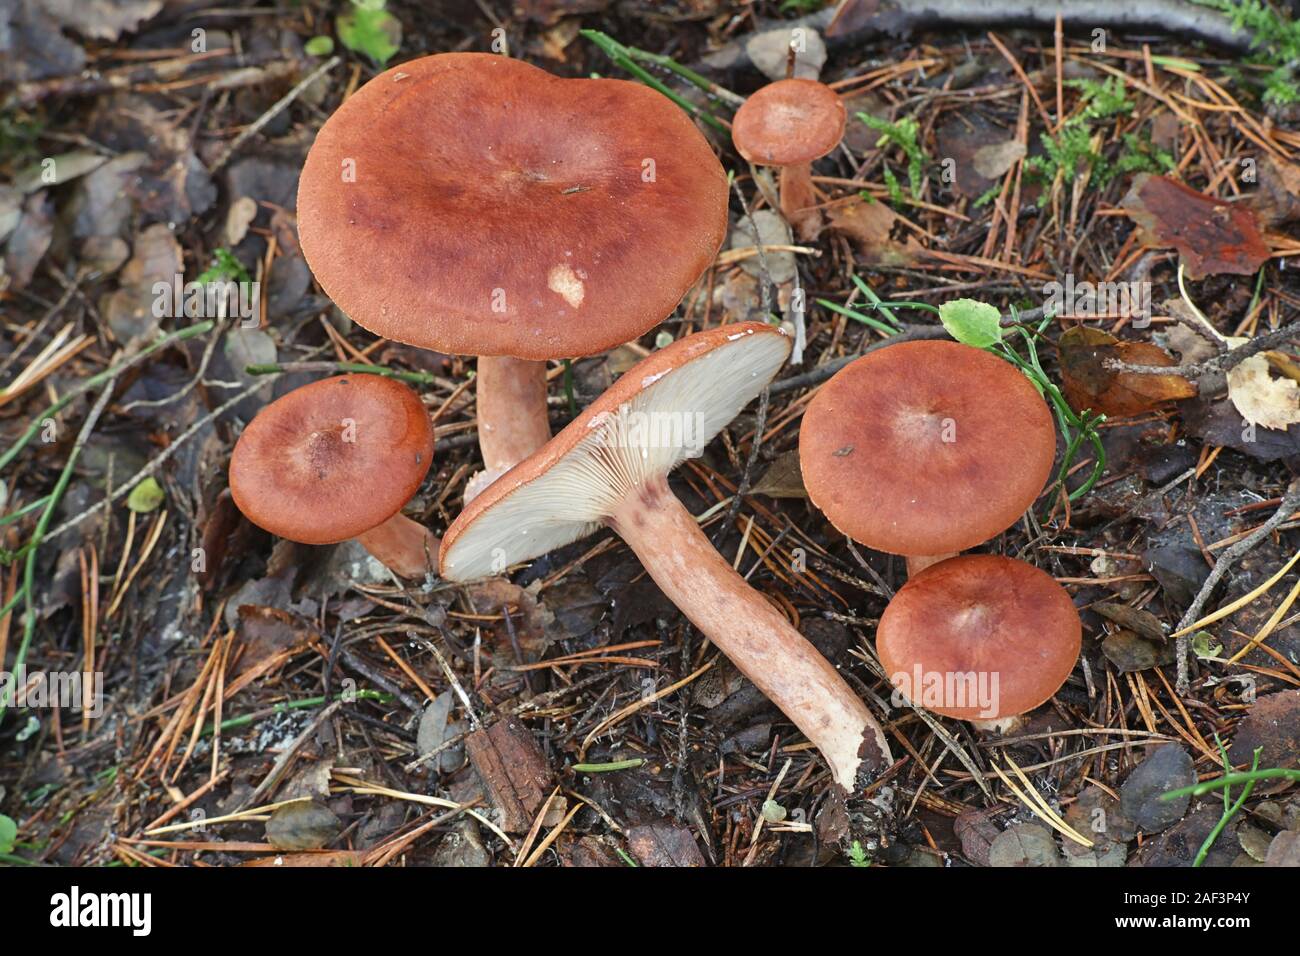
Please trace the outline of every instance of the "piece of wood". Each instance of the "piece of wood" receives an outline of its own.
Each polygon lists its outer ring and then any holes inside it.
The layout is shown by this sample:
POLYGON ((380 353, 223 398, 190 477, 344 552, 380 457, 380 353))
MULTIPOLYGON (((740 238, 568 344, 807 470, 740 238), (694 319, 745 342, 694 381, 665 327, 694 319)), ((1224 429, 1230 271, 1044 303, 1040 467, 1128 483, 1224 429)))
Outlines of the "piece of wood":
POLYGON ((466 738, 465 745, 470 761, 486 791, 491 804, 501 812, 500 826, 508 833, 526 833, 554 786, 554 778, 547 761, 529 732, 517 721, 508 719, 497 722, 485 730, 477 730, 466 738))

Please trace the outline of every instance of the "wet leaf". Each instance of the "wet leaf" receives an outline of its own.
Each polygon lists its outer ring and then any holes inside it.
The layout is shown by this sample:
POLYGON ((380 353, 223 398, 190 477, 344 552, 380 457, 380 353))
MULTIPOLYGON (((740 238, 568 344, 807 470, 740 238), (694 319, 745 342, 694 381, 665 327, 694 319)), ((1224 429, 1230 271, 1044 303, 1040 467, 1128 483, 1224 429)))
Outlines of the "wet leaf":
POLYGON ((765 495, 774 498, 807 498, 799 462, 798 450, 794 449, 778 456, 752 488, 752 493, 765 495))
POLYGON ((1182 417, 1189 436, 1213 446, 1224 446, 1262 461, 1292 458, 1300 454, 1300 424, 1293 425, 1284 431, 1275 429, 1249 427, 1231 400, 1224 398, 1220 400, 1205 400, 1189 403, 1183 408, 1182 417))
POLYGON ((341 823, 338 817, 324 805, 313 800, 302 800, 285 805, 274 811, 266 826, 266 840, 278 849, 297 851, 320 849, 335 838, 341 830, 341 823))
POLYGON ((1062 334, 1059 344, 1064 394, 1072 407, 1079 411, 1090 409, 1112 416, 1134 415, 1157 408, 1164 402, 1190 398, 1196 395, 1195 386, 1178 375, 1142 375, 1116 371, 1106 366, 1107 360, 1114 359, 1133 365, 1172 366, 1178 364, 1167 352, 1150 343, 1122 341, 1099 329, 1077 326, 1062 334))
POLYGON ((105 163, 106 158, 100 154, 81 150, 45 158, 21 172, 15 179, 14 186, 24 193, 30 193, 45 187, 61 185, 87 174, 105 163))
POLYGON ((1122 203, 1129 215, 1145 231, 1148 245, 1174 247, 1180 253, 1189 278, 1196 279, 1223 273, 1253 275, 1269 257, 1269 249, 1261 236, 1254 213, 1244 205, 1226 203, 1198 192, 1166 176, 1139 174, 1122 203))
POLYGON ((1121 673, 1131 673, 1173 662, 1174 652, 1172 647, 1147 640, 1128 630, 1119 630, 1109 635, 1101 644, 1102 652, 1121 673))
POLYGON ((1300 831, 1292 830, 1286 830, 1277 834, 1273 839, 1269 847, 1264 862, 1267 867, 1300 867, 1300 831))
POLYGON ((1055 867, 1061 865, 1056 843, 1050 831, 1037 823, 1017 823, 998 835, 989 848, 989 867, 1055 867))
POLYGON ((1280 161, 1266 153, 1259 167, 1259 189, 1247 200, 1257 213, 1262 225, 1272 228, 1300 219, 1300 166, 1280 161))
POLYGON ((1121 788, 1120 809, 1139 829, 1148 834, 1157 833, 1168 828, 1181 819, 1186 811, 1191 799, 1188 795, 1165 801, 1161 798, 1164 793, 1195 784, 1197 777, 1191 758, 1182 746, 1168 744, 1157 748, 1130 773, 1121 788))
POLYGON ((1109 620, 1150 640, 1163 642, 1166 636, 1164 628, 1159 619, 1148 611, 1116 603, 1106 603, 1093 606, 1094 611, 1109 620))
POLYGON ((902 266, 912 265, 924 250, 910 234, 903 234, 896 239, 895 226, 900 228, 900 218, 884 202, 870 201, 858 198, 848 202, 831 206, 827 211, 831 229, 847 236, 855 245, 863 263, 875 265, 902 266))
POLYGON ((748 274, 756 277, 761 274, 765 263, 771 283, 781 285, 792 280, 796 270, 795 253, 771 248, 775 246, 792 244, 793 237, 789 226, 779 214, 770 210, 758 210, 750 217, 741 217, 732 230, 729 245, 730 249, 748 249, 760 243, 765 248, 762 257, 756 254, 740 260, 741 269, 748 274))
POLYGON ((163 7, 163 0, 43 0, 44 8, 66 27, 86 38, 112 41, 117 39, 125 32, 134 32, 146 21, 158 13, 163 7))
POLYGON ((121 273, 121 287, 102 300, 101 307, 116 338, 125 343, 139 336, 148 336, 158 329, 158 318, 154 313, 157 296, 154 290, 155 283, 167 283, 169 287, 184 270, 181 247, 169 228, 163 222, 146 227, 137 237, 132 257, 121 273))
POLYGON ((1027 150, 1023 143, 1014 139, 981 147, 973 154, 973 164, 976 171, 982 177, 992 180, 1003 176, 1016 162, 1025 157, 1027 150))
POLYGON ((1238 725, 1229 749, 1229 757, 1233 764, 1250 766, 1255 748, 1261 748, 1259 763, 1260 768, 1280 767, 1287 768, 1300 766, 1300 688, 1259 697, 1251 707, 1248 714, 1238 725))

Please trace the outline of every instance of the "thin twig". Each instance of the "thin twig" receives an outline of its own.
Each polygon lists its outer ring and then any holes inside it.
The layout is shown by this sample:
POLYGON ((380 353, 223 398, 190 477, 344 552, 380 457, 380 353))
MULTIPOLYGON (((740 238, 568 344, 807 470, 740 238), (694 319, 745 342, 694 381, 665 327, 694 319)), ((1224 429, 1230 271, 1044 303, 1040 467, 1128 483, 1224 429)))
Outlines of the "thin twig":
MULTIPOLYGON (((1268 536, 1300 507, 1300 477, 1292 481, 1273 515, 1257 529, 1222 553, 1192 602, 1180 620, 1176 630, 1181 631, 1200 618, 1201 612, 1214 589, 1233 564, 1268 536)), ((1189 633, 1179 636, 1176 642, 1177 676, 1176 690, 1180 696, 1186 696, 1190 688, 1188 663, 1191 639, 1193 635, 1189 633)))

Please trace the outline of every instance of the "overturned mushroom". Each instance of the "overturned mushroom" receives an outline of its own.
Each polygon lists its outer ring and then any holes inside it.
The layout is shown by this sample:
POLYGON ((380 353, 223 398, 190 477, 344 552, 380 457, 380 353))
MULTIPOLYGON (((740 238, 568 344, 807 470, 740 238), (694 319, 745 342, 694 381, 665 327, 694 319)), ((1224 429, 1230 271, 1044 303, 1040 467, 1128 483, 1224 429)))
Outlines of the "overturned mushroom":
POLYGON ((1034 709, 1053 696, 1072 672, 1081 649, 1081 622, 1069 595, 1049 574, 1025 562, 993 555, 963 555, 934 564, 912 577, 886 608, 877 630, 877 652, 890 681, 911 702, 933 712, 995 727, 1034 709))
POLYGON ((427 349, 480 356, 477 386, 479 441, 486 468, 480 487, 541 446, 551 437, 546 408, 546 360, 594 354, 634 339, 668 316, 712 261, 727 229, 727 180, 712 150, 685 113, 665 97, 637 83, 608 79, 562 79, 508 56, 450 52, 409 61, 376 77, 347 99, 322 127, 308 155, 300 180, 297 215, 303 252, 322 288, 352 319, 378 335, 427 349))
POLYGON ((880 773, 892 759, 884 735, 866 707, 835 669, 762 595, 750 588, 717 551, 667 485, 667 474, 686 457, 697 453, 765 387, 789 355, 790 340, 777 329, 757 322, 715 328, 683 338, 637 364, 548 444, 477 497, 446 531, 441 556, 443 577, 464 582, 503 571, 508 564, 538 556, 608 525, 624 539, 665 594, 821 750, 839 784, 852 791, 860 769, 880 773))
POLYGON ((400 511, 422 483, 433 459, 434 437, 428 414, 416 393, 399 382, 373 375, 347 375, 326 379, 295 389, 261 410, 240 436, 231 458, 229 478, 233 501, 251 522, 278 536, 302 543, 318 545, 356 539, 379 561, 400 576, 418 578, 437 569, 438 538, 400 511))
POLYGON ((750 96, 737 111, 732 126, 732 142, 743 158, 752 163, 780 168, 779 195, 781 212, 804 240, 814 239, 822 224, 811 176, 811 162, 833 151, 844 135, 847 115, 843 102, 833 89, 815 80, 796 78, 778 81, 762 88, 750 96))
POLYGON ((916 341, 877 350, 849 364, 824 385, 808 406, 800 431, 800 464, 809 497, 839 531, 875 550, 907 556, 909 573, 990 539, 1016 522, 1042 491, 1050 475, 1056 447, 1054 422, 1048 407, 1028 379, 1008 363, 980 349, 948 341, 916 341))

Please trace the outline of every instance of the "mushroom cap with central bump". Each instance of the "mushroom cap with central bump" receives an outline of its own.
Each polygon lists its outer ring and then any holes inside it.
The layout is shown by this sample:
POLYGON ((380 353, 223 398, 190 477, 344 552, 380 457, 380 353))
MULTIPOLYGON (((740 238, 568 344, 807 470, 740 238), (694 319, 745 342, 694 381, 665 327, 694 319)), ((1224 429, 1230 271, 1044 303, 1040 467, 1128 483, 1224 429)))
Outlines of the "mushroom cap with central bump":
POLYGON ((833 89, 815 80, 795 78, 778 81, 760 89, 749 97, 736 112, 732 127, 732 140, 737 150, 748 162, 771 166, 784 166, 808 163, 829 153, 841 142, 846 126, 846 110, 842 100, 833 89))
POLYGON ((409 61, 379 75, 353 94, 323 125, 308 154, 299 184, 297 214, 302 252, 324 291, 355 321, 379 336, 442 352, 539 360, 594 354, 634 339, 667 317, 716 256, 727 231, 728 182, 719 161, 685 112, 663 95, 629 80, 560 78, 508 56, 451 52, 409 61))
POLYGON ((801 469, 810 499, 840 532, 878 551, 915 556, 955 552, 986 542, 1014 524, 1039 496, 1050 475, 1056 447, 1055 428, 1048 406, 1026 377, 1006 361, 977 348, 947 341, 915 341, 882 348, 848 364, 821 388, 804 413, 799 444, 801 469))
POLYGON ((397 513, 417 491, 433 460, 434 436, 428 414, 415 391, 399 382, 373 375, 344 375, 321 380, 293 390, 261 410, 242 432, 232 455, 229 472, 230 488, 236 505, 255 524, 280 537, 307 544, 330 544, 356 537, 380 525, 397 513))
POLYGON ((963 555, 934 564, 911 578, 888 605, 877 627, 877 650, 887 677, 914 703, 936 713, 964 720, 992 720, 1030 712, 1053 696, 1072 672, 1081 650, 1081 622, 1068 593, 1047 573, 1022 561, 991 555, 963 555), (983 700, 971 700, 971 693, 989 695, 983 700))
POLYGON ((636 364, 539 451, 496 480, 467 506, 446 532, 440 554, 441 575, 451 581, 466 581, 502 573, 508 565, 534 558, 590 534, 612 515, 619 503, 661 478, 688 456, 701 453, 707 443, 766 387, 791 352, 791 340, 775 326, 751 322, 718 327, 680 339, 636 364))

